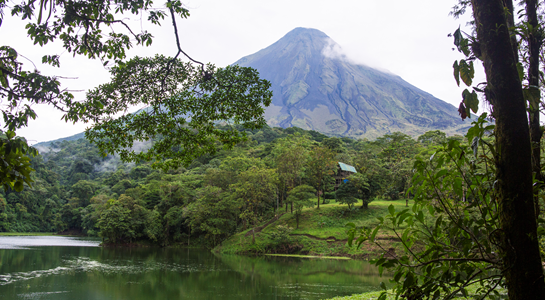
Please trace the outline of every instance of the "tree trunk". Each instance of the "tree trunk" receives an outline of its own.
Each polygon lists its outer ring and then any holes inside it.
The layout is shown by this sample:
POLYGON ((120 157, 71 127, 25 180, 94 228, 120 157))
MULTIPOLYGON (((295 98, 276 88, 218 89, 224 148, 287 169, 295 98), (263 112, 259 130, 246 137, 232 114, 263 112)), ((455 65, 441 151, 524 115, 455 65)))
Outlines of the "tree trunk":
POLYGON ((323 198, 322 202, 323 200, 322 204, 326 204, 325 201, 326 200, 325 197, 326 190, 325 189, 325 181, 322 186, 323 195, 322 200, 323 198))
MULTIPOLYGON (((504 4, 507 9, 509 13, 506 18, 507 24, 508 24, 508 28, 511 29, 515 27, 514 16, 514 10, 513 1, 511 0, 503 0, 504 4)), ((515 61, 519 62, 518 51, 518 45, 516 35, 513 31, 510 31, 510 35, 511 45, 515 57, 515 61)))
POLYGON ((487 97, 492 105, 493 115, 496 119, 496 139, 497 155, 496 159, 497 171, 497 180, 496 189, 499 208, 499 217, 502 235, 500 239, 501 246, 499 250, 504 263, 503 274, 505 275, 509 299, 545 299, 545 287, 537 237, 537 227, 533 200, 532 181, 531 146, 524 98, 522 92, 521 82, 518 76, 515 56, 509 33, 502 0, 471 0, 477 28, 477 36, 482 52, 482 57, 487 79, 487 97))
MULTIPOLYGON (((529 24, 533 27, 533 31, 529 35, 528 40, 529 56, 528 79, 530 93, 540 100, 539 79, 539 66, 540 62, 539 55, 542 40, 537 36, 538 31, 537 0, 526 0, 526 11, 529 24)), ((535 103, 534 104, 530 103, 529 109, 530 133, 532 149, 532 169, 536 180, 543 181, 540 163, 540 143, 543 133, 540 127, 540 114, 539 101, 530 101, 535 103)), ((534 200, 536 219, 538 218, 540 211, 538 194, 534 195, 534 200)))
POLYGON ((320 192, 322 191, 318 190, 317 192, 318 198, 317 205, 317 209, 321 208, 320 207, 320 192))

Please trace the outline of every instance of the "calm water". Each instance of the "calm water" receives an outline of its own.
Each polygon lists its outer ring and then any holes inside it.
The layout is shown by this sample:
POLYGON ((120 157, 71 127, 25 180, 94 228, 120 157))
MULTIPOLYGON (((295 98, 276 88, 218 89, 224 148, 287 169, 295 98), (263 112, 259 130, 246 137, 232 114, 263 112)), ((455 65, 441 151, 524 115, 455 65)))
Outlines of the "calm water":
POLYGON ((190 249, 108 248, 98 247, 99 240, 61 237, 0 237, 0 299, 128 299, 132 300, 169 299, 319 299, 377 290, 380 282, 388 279, 378 277, 376 269, 363 261, 326 260, 270 257, 250 257, 227 255, 215 255, 206 250, 190 249))

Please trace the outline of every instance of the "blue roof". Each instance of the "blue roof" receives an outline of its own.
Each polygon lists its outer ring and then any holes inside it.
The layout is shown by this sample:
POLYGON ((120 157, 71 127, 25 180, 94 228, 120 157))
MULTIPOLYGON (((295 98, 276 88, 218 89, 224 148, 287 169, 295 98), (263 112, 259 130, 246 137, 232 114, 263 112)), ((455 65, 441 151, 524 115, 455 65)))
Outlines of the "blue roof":
POLYGON ((357 173, 356 169, 352 166, 345 164, 341 162, 338 162, 339 165, 342 171, 347 171, 355 173, 357 173))

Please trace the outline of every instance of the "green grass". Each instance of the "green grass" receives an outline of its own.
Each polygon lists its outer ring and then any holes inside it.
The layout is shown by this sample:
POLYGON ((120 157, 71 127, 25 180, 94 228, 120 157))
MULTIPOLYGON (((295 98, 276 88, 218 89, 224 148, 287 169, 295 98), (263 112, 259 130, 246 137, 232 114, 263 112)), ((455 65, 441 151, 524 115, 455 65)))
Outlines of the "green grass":
MULTIPOLYGON (((377 298, 381 295, 381 291, 377 291, 375 292, 371 292, 360 294, 350 295, 352 296, 336 297, 329 299, 331 300, 361 300, 366 299, 364 300, 371 299, 379 299, 377 298)), ((395 297, 389 297, 386 299, 390 300, 391 299, 395 299, 395 297)))
POLYGON ((266 254, 264 255, 271 256, 288 257, 305 258, 314 259, 312 258, 327 259, 346 260, 347 260, 351 259, 349 257, 329 256, 315 256, 307 255, 287 254, 266 254))
MULTIPOLYGON (((224 242, 214 250, 221 253, 242 254, 247 253, 264 254, 268 253, 299 254, 317 256, 347 256, 365 258, 376 257, 385 251, 374 245, 364 244, 360 250, 355 247, 347 247, 346 223, 353 223, 357 226, 372 227, 378 223, 377 218, 388 214, 388 206, 393 205, 399 210, 405 208, 405 200, 390 201, 376 200, 369 204, 369 209, 359 209, 361 203, 351 210, 348 210, 348 206, 334 202, 327 204, 321 204, 319 209, 315 207, 304 209, 297 229, 295 215, 289 212, 284 214, 281 218, 256 234, 256 243, 252 244, 252 235, 244 236, 250 230, 237 234, 224 242), (292 229, 289 241, 283 244, 274 241, 272 237, 279 225, 286 226, 292 229)), ((395 249, 401 251, 402 246, 394 241, 386 239, 382 242, 384 249, 395 249)), ((384 231, 379 234, 379 238, 383 237, 392 238, 392 232, 384 231)), ((285 213, 282 209, 278 213, 285 213)))
MULTIPOLYGON (((382 291, 374 291, 376 292, 371 292, 359 294, 355 294, 350 296, 341 296, 328 299, 329 300, 373 300, 377 299, 381 295, 382 291)), ((469 297, 457 296, 452 299, 464 300, 475 299, 471 296, 476 294, 477 292, 478 285, 474 284, 476 285, 469 286, 467 289, 469 297)), ((395 295, 391 293, 393 291, 389 290, 386 299, 389 300, 395 300, 395 295)), ((506 290, 502 289, 498 289, 499 295, 506 295, 506 290)))

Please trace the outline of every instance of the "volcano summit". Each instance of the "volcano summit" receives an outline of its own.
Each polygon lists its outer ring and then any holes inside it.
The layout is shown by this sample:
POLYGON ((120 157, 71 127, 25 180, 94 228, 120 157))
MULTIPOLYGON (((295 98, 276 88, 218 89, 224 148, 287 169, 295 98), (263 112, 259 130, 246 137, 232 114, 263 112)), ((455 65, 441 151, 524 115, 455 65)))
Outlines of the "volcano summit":
POLYGON ((353 63, 337 51, 340 47, 324 33, 316 29, 296 28, 268 47, 233 63, 242 66, 256 68, 260 73, 260 77, 268 80, 272 83, 273 97, 272 104, 266 109, 265 116, 269 125, 284 127, 296 126, 308 130, 315 130, 329 135, 344 136, 359 138, 373 138, 392 132, 399 131, 411 135, 419 135, 427 131, 439 129, 448 133, 463 132, 469 125, 461 120, 455 107, 411 85, 398 76, 380 71, 367 66, 353 63))

